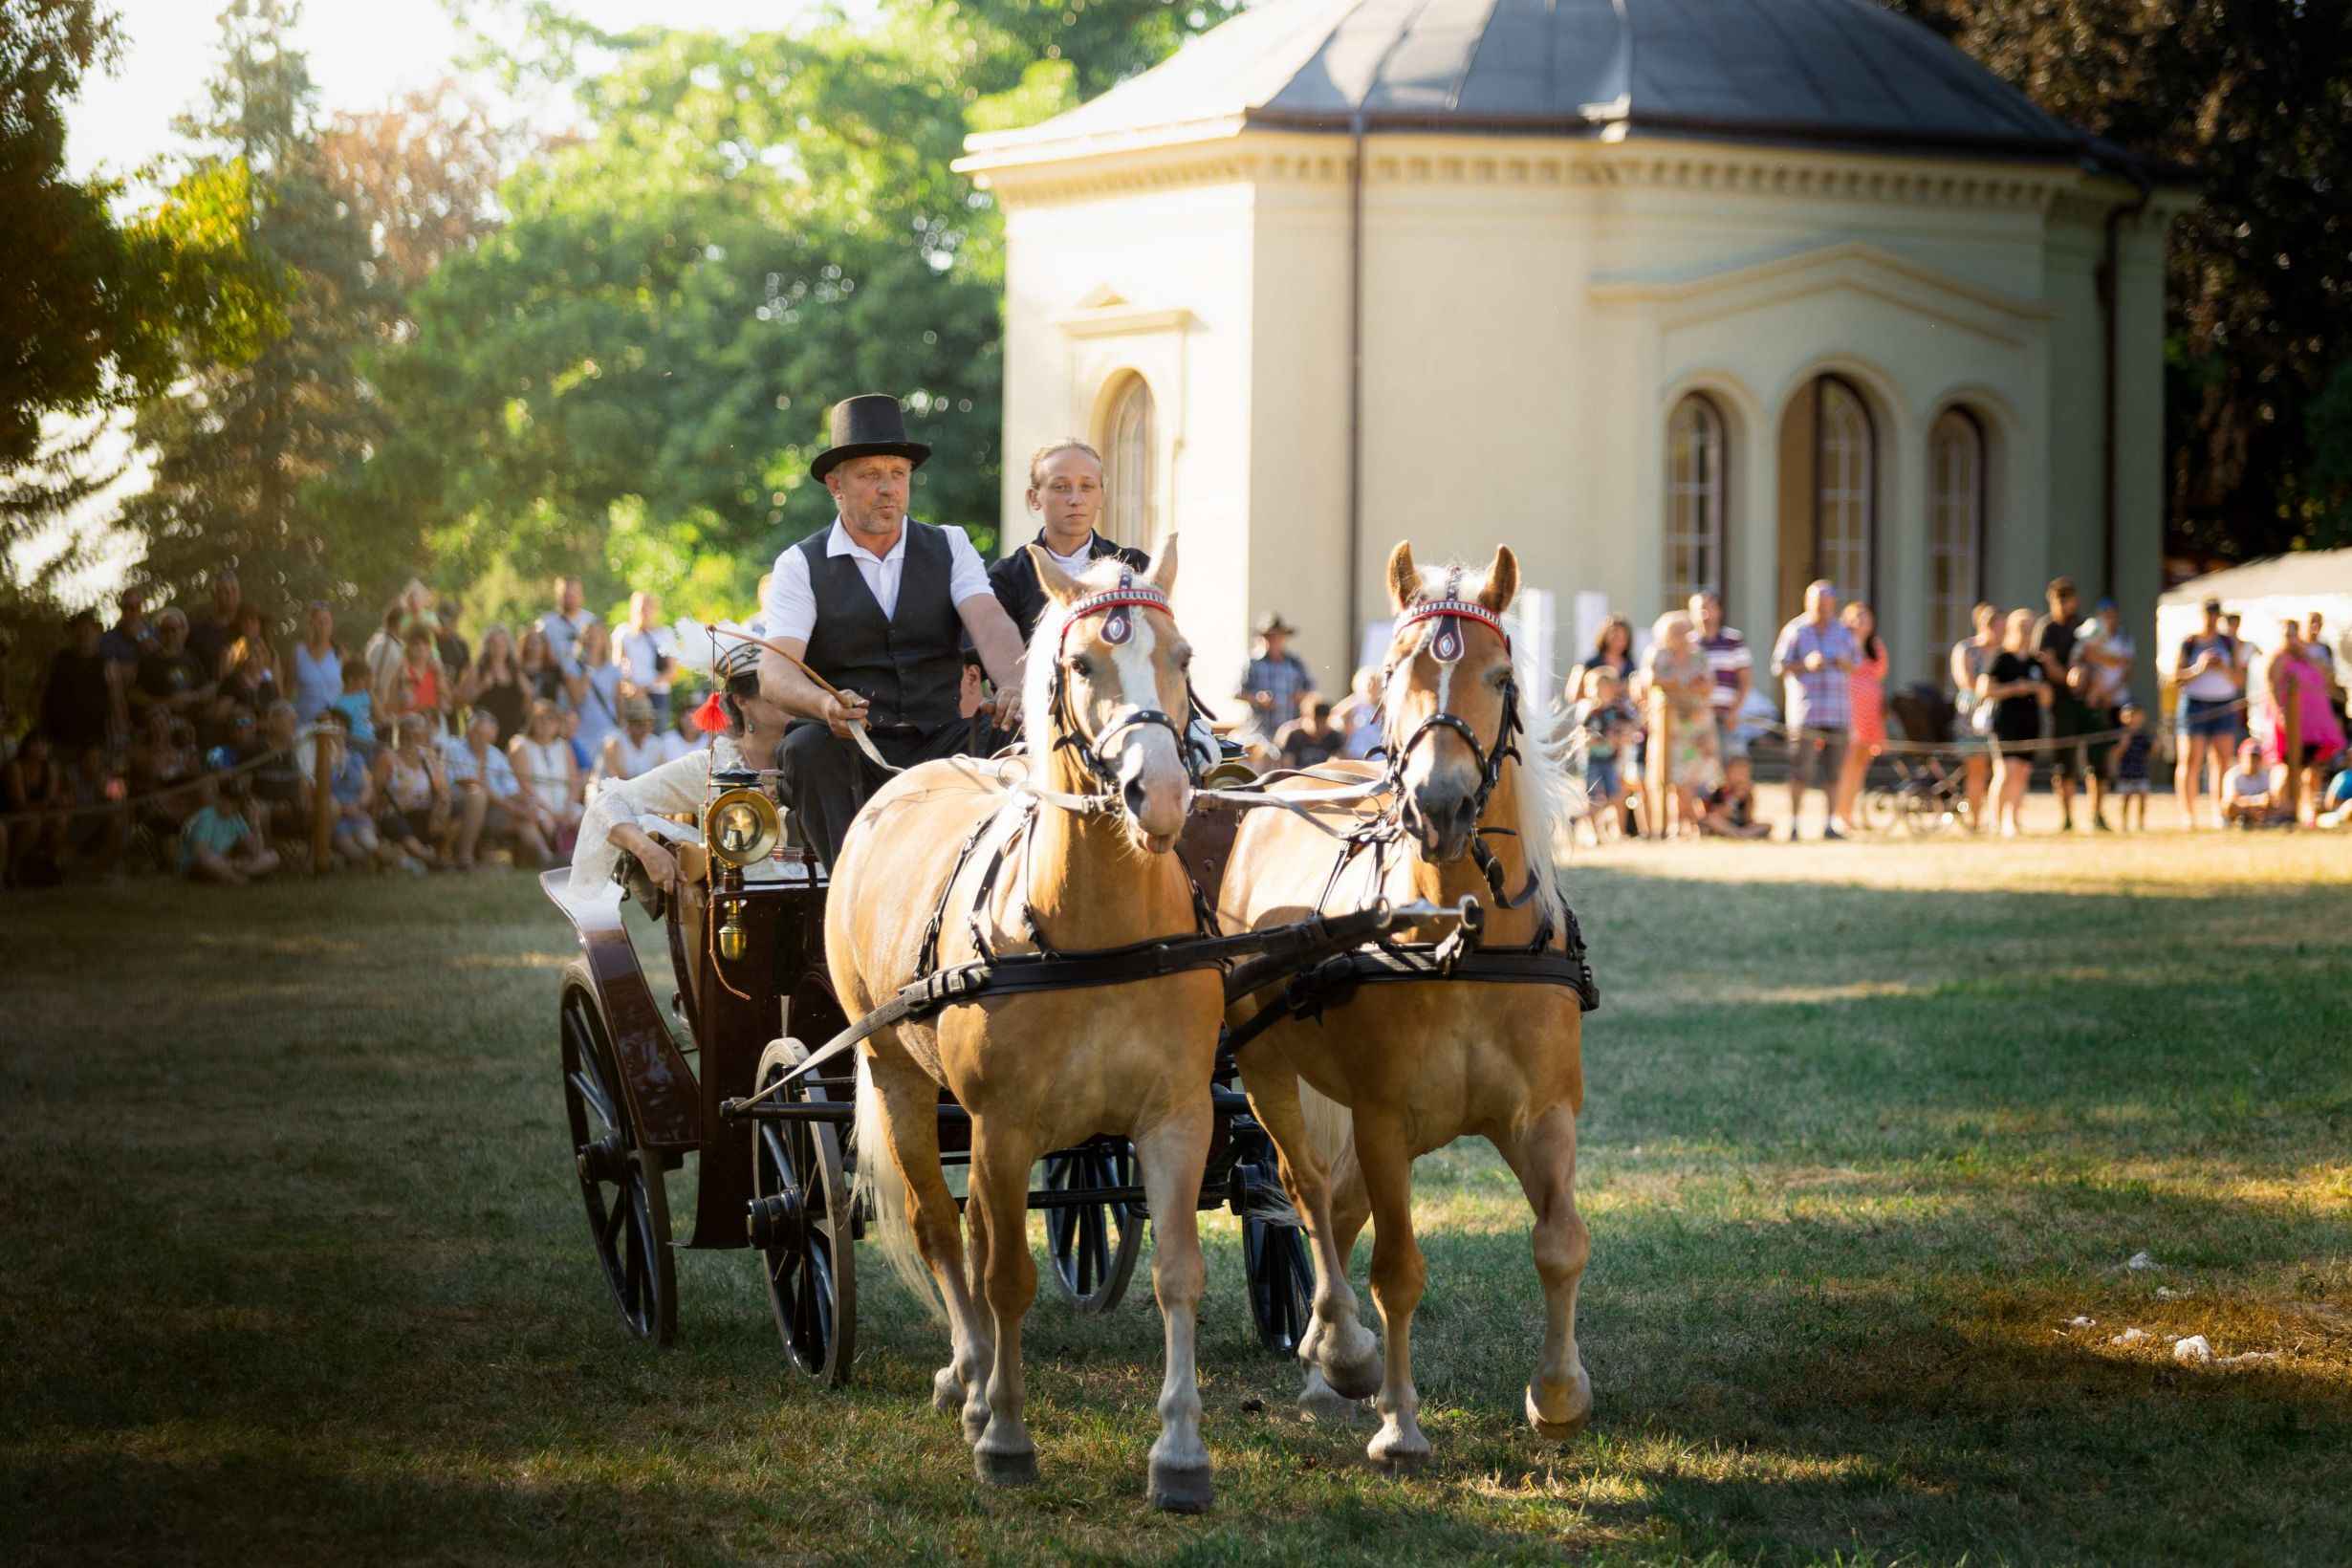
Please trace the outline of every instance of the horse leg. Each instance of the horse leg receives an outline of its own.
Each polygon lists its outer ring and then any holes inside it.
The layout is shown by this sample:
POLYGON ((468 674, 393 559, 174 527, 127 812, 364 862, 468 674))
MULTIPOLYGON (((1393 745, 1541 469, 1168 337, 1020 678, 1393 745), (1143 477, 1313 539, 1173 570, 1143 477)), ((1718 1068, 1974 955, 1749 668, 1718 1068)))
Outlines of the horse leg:
POLYGON ((993 1328, 993 1353, 985 1394, 987 1421, 974 1448, 976 1472, 982 1481, 1013 1486, 1036 1480, 1035 1450, 1022 1417, 1024 1395, 1020 1350, 1022 1319, 1034 1296, 1035 1269, 1026 1239, 1028 1180, 1035 1154, 1021 1135, 1010 1136, 974 1115, 969 1208, 984 1212, 988 1245, 984 1287, 993 1328))
POLYGON ((1589 1253, 1588 1232, 1576 1208, 1573 1190, 1576 1150, 1575 1115, 1569 1106, 1560 1102, 1538 1116, 1514 1144, 1496 1143, 1499 1151, 1516 1173, 1535 1216, 1533 1237, 1534 1257, 1546 1298, 1547 1327, 1538 1367, 1526 1392, 1526 1416, 1539 1435, 1555 1439, 1572 1436, 1587 1423, 1592 1404, 1591 1384, 1576 1340, 1575 1322, 1578 1289, 1589 1253))
POLYGON ((1426 1267, 1413 1231, 1410 1209, 1411 1158, 1402 1121, 1393 1112, 1367 1112, 1360 1106, 1356 1118, 1356 1148, 1375 1231, 1371 1269, 1371 1290, 1383 1318, 1385 1340, 1383 1378, 1375 1403, 1383 1424, 1366 1449, 1372 1459, 1384 1465, 1405 1466, 1426 1459, 1431 1450, 1417 1423, 1418 1395, 1411 1379, 1411 1320, 1426 1284, 1426 1267))
POLYGON ((1317 1274, 1312 1321, 1297 1352, 1308 1372, 1299 1402, 1304 1412, 1324 1420, 1352 1418, 1356 1403, 1377 1390, 1380 1378, 1377 1340, 1360 1320, 1359 1304, 1349 1282, 1347 1262, 1356 1231, 1351 1230, 1342 1242, 1335 1237, 1331 1171, 1304 1115, 1297 1074, 1285 1068, 1253 1062, 1243 1071, 1253 1113, 1274 1143, 1280 1178, 1308 1235, 1317 1274))
MULTIPOLYGON (((1352 1137, 1329 1167, 1326 1180, 1332 1255, 1340 1260, 1342 1272, 1353 1255, 1358 1239, 1371 1213, 1359 1154, 1352 1137)), ((1318 1419, 1352 1423, 1363 1413, 1363 1400, 1377 1391, 1383 1373, 1378 1356, 1378 1342, 1366 1334, 1370 1356, 1361 1382, 1350 1385, 1365 1390, 1361 1398, 1343 1394, 1312 1366, 1299 1401, 1302 1411, 1318 1419)))
MULTIPOLYGON (((948 1318, 951 1338, 951 1361, 934 1375, 933 1405, 944 1412, 962 1408, 968 1440, 975 1440, 987 1418, 983 1371, 991 1355, 990 1331, 967 1280, 961 1214, 946 1180, 938 1146, 938 1086, 901 1050, 877 1051, 870 1070, 880 1097, 886 1139, 905 1185, 907 1218, 921 1260, 936 1283, 948 1318)), ((983 1244, 975 1226, 974 1250, 983 1244)))
POLYGON ((1198 1430, 1202 1412, 1195 1356, 1197 1312, 1205 1282, 1205 1269, 1197 1230, 1197 1206, 1212 1128, 1206 1098, 1153 1127, 1136 1143, 1155 1238, 1154 1288, 1164 1319, 1165 1357, 1164 1383, 1158 1407, 1163 1428, 1149 1455, 1148 1496, 1153 1507, 1182 1514, 1206 1512, 1212 1500, 1211 1462, 1198 1430))

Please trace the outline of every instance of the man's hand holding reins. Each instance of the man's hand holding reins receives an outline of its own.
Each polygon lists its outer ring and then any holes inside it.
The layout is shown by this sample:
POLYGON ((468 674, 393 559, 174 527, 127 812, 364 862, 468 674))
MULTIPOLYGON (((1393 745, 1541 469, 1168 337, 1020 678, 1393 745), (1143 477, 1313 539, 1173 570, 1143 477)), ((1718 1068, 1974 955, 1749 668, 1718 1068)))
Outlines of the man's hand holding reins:
POLYGON ((815 715, 822 720, 837 738, 853 739, 853 727, 865 723, 870 711, 870 702, 852 690, 843 689, 836 693, 821 695, 819 711, 815 715))

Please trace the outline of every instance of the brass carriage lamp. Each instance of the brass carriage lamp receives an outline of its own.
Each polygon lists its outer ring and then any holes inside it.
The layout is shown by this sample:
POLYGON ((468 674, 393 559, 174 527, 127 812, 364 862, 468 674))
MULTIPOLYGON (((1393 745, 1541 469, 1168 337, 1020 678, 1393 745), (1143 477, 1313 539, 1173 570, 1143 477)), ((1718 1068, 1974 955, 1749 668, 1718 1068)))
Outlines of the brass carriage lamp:
POLYGON ((719 868, 722 923, 715 933, 720 956, 730 962, 742 960, 748 950, 748 935, 742 924, 744 868, 772 856, 781 838, 781 817, 773 799, 755 788, 738 787, 724 790, 707 808, 704 820, 705 843, 719 868))

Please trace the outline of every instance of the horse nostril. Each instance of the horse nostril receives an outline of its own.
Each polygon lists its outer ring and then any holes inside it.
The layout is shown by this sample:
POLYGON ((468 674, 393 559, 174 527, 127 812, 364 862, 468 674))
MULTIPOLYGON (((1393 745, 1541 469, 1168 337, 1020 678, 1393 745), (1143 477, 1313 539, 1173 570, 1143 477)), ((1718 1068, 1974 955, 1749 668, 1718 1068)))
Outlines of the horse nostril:
POLYGON ((1130 815, 1140 819, 1145 808, 1145 794, 1141 778, 1131 779, 1125 783, 1122 794, 1126 808, 1130 815))

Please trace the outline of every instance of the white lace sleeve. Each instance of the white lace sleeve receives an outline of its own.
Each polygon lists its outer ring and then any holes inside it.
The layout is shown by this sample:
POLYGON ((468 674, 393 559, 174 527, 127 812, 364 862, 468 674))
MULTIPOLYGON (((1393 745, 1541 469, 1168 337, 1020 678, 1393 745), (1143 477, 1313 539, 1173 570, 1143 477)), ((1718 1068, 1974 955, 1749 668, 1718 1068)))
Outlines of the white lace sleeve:
POLYGON ((634 778, 607 780, 590 794, 579 828, 574 855, 571 889, 576 897, 596 896, 610 886, 613 869, 621 852, 610 840, 614 827, 644 817, 700 813, 708 797, 709 773, 741 767, 740 753, 731 738, 721 735, 708 751, 697 751, 661 765, 634 778))

